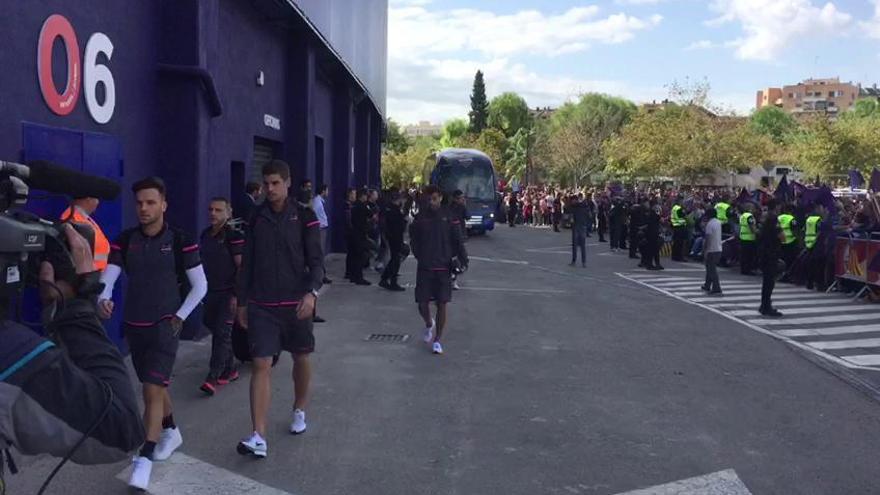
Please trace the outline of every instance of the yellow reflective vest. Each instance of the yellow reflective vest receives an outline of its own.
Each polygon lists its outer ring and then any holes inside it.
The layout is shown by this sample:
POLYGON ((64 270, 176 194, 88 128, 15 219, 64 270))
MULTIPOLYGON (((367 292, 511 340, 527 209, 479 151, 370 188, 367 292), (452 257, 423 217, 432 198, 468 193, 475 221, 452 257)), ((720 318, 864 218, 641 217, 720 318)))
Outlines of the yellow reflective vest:
POLYGON ((753 213, 746 212, 740 215, 740 241, 756 241, 756 235, 749 223, 749 219, 753 217, 753 213))

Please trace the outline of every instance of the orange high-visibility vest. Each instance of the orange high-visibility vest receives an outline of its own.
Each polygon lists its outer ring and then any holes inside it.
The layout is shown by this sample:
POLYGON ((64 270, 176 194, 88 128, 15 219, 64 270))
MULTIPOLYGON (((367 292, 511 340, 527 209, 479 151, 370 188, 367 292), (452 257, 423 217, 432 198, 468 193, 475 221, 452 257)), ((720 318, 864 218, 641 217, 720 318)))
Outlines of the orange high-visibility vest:
POLYGON ((62 214, 60 218, 63 220, 68 220, 76 223, 88 225, 95 232, 94 247, 93 253, 95 270, 102 271, 105 269, 108 263, 110 251, 110 244, 99 225, 84 211, 78 207, 74 209, 71 218, 71 209, 69 206, 62 214))

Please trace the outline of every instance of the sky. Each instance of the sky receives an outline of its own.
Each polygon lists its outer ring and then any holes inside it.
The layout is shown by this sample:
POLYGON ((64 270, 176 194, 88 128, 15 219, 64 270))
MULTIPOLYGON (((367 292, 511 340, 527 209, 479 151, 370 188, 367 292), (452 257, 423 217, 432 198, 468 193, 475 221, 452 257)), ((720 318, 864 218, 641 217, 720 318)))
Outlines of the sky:
POLYGON ((746 115, 754 108, 756 90, 796 83, 809 77, 836 77, 865 85, 880 83, 880 0, 592 0, 389 0, 388 116, 403 125, 427 120, 436 123, 467 115, 473 77, 478 68, 485 73, 488 98, 509 90, 523 95, 530 107, 557 106, 586 92, 601 92, 643 103, 668 97, 668 85, 675 81, 707 81, 711 87, 710 98, 715 105, 746 115))

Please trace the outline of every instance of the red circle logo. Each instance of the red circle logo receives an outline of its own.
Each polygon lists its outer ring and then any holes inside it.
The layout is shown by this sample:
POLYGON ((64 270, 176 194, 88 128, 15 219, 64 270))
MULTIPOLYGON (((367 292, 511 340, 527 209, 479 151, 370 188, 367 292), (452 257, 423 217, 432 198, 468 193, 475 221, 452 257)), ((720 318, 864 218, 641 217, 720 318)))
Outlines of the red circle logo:
POLYGON ((50 109, 55 113, 62 116, 70 114, 76 106, 79 96, 81 84, 80 77, 81 69, 78 43, 73 27, 67 19, 61 15, 55 14, 47 18, 43 25, 39 35, 37 61, 39 82, 43 98, 50 109), (52 50, 54 42, 57 37, 61 38, 66 48, 67 68, 67 80, 64 92, 59 94, 54 84, 52 74, 52 50))

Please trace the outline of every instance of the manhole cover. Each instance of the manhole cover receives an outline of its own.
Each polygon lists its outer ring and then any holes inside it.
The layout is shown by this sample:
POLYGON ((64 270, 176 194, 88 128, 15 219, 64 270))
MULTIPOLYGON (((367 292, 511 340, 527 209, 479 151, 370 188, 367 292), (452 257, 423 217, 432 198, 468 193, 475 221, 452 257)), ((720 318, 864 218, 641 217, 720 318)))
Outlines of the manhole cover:
POLYGON ((371 334, 367 336, 366 341, 372 342, 387 343, 405 343, 409 338, 409 334, 371 334))

